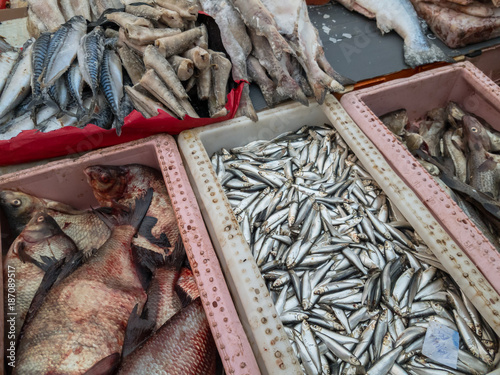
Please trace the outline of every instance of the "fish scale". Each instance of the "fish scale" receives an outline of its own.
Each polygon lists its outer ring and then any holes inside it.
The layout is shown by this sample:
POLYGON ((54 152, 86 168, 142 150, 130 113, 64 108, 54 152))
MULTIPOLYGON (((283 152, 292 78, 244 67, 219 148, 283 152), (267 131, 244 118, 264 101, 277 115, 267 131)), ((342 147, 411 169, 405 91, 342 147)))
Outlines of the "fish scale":
MULTIPOLYGON (((302 127, 295 135, 294 146, 288 141, 286 151, 259 162, 257 155, 264 150, 273 150, 283 137, 293 136, 286 134, 276 137, 274 141, 259 141, 224 153, 246 178, 254 168, 286 176, 284 159, 297 158, 303 151, 316 147, 317 141, 325 149, 337 155, 330 185, 313 183, 319 177, 323 179, 329 171, 317 167, 318 156, 304 153, 300 163, 292 163, 292 173, 314 170, 315 174, 301 174, 301 179, 289 180, 280 187, 280 192, 266 214, 273 221, 280 217, 288 218, 288 211, 297 216, 294 222, 282 221, 269 232, 267 223, 251 210, 266 197, 257 193, 267 189, 275 189, 275 182, 262 172, 259 182, 248 178, 246 189, 254 187, 256 192, 250 206, 246 207, 236 200, 233 207, 250 222, 246 237, 254 254, 269 239, 281 239, 280 252, 270 252, 264 259, 259 255, 259 267, 265 279, 273 280, 268 286, 274 299, 279 297, 279 315, 286 328, 292 329, 295 334, 289 335, 292 345, 307 362, 303 364, 305 373, 312 372, 310 353, 301 342, 303 322, 330 329, 342 336, 364 340, 362 345, 343 344, 314 330, 313 334, 324 358, 329 358, 332 374, 356 373, 356 367, 360 362, 368 373, 403 373, 411 369, 410 361, 421 355, 425 332, 430 321, 444 319, 456 326, 453 312, 440 291, 427 297, 428 301, 415 300, 417 294, 430 284, 447 285, 454 298, 459 298, 460 291, 443 267, 406 222, 402 225, 401 216, 334 130, 309 132, 302 127), (312 208, 320 203, 321 221, 313 221, 312 208), (318 256, 318 251, 324 259, 322 265, 308 260, 318 256), (328 285, 346 285, 346 290, 338 291, 328 285), (386 343, 387 334, 393 340, 390 348, 386 343), (352 278, 357 278, 349 289, 347 282, 352 278), (316 315, 318 309, 323 309, 328 314, 316 315), (369 222, 370 226, 359 224, 363 218, 369 222), (328 194, 328 186, 339 186, 328 194), (324 295, 315 294, 315 290, 325 291, 324 295), (320 268, 329 261, 329 269, 320 268), (334 365, 339 355, 343 356, 338 364, 334 365), (299 256, 307 261, 294 261, 299 256), (319 231, 312 228, 320 224, 319 231)), ((475 322, 467 332, 468 342, 475 354, 463 345, 465 338, 461 336, 461 348, 476 359, 471 366, 479 373, 485 368, 492 368, 494 354, 498 349, 498 336, 479 333, 492 330, 484 323, 475 322)), ((229 180, 221 183, 226 193, 236 197, 242 176, 235 175, 229 180)), ((458 315, 472 324, 466 308, 460 308, 458 315)), ((429 373, 434 370, 431 365, 423 364, 423 369, 429 373)))

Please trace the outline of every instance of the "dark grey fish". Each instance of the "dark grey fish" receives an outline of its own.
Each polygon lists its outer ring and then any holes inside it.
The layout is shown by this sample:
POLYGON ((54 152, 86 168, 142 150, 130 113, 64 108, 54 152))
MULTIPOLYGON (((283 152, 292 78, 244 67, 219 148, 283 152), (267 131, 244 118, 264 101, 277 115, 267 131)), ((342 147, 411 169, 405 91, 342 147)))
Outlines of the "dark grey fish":
POLYGON ((67 109, 70 97, 66 84, 66 80, 65 77, 60 77, 52 86, 48 88, 47 93, 48 99, 47 97, 48 104, 58 108, 61 112, 66 113, 66 109, 67 109))
POLYGON ((101 68, 100 81, 101 89, 105 97, 109 104, 112 111, 116 118, 115 121, 115 125, 118 136, 121 132, 121 126, 123 123, 123 118, 121 115, 120 106, 123 95, 123 84, 122 67, 120 59, 114 50, 105 49, 101 68))
POLYGON ((83 104, 83 100, 82 95, 84 82, 82 74, 79 67, 78 63, 73 63, 69 70, 65 75, 65 81, 66 85, 70 98, 74 102, 67 105, 76 104, 77 108, 77 112, 76 116, 79 120, 81 118, 86 110, 83 104))
POLYGON ((46 57, 48 52, 52 34, 47 32, 41 34, 39 38, 34 42, 33 46, 32 61, 31 59, 32 69, 31 86, 32 90, 32 94, 36 104, 42 101, 42 92, 39 79, 44 71, 46 57))
POLYGON ((86 20, 81 16, 75 16, 66 23, 58 30, 54 33, 50 43, 45 61, 45 68, 41 85, 43 90, 43 88, 52 86, 58 78, 64 74, 70 66, 77 54, 80 39, 85 35, 86 29, 86 20))
POLYGON ((88 111, 90 115, 94 111, 97 101, 100 73, 100 67, 103 59, 104 47, 104 33, 102 28, 98 26, 88 34, 81 38, 80 44, 78 50, 78 60, 80 71, 84 81, 88 84, 92 91, 93 95, 93 101, 91 107, 88 111))

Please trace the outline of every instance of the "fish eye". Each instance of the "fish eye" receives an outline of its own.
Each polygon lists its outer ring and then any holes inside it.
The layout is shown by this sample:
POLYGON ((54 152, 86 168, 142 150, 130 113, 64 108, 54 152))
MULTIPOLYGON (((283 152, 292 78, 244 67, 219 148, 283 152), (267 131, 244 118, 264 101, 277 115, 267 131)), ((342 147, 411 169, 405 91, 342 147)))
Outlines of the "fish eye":
POLYGON ((477 133, 478 131, 478 129, 476 127, 472 127, 471 130, 472 132, 477 133))
POLYGON ((44 222, 44 217, 43 216, 39 216, 37 219, 37 222, 40 223, 44 222))
POLYGON ((17 199, 13 199, 15 200, 12 200, 11 204, 13 207, 17 207, 21 206, 21 202, 22 204, 21 200, 17 199))
POLYGON ((106 174, 101 174, 100 178, 101 182, 106 183, 108 183, 110 180, 109 176, 106 174))

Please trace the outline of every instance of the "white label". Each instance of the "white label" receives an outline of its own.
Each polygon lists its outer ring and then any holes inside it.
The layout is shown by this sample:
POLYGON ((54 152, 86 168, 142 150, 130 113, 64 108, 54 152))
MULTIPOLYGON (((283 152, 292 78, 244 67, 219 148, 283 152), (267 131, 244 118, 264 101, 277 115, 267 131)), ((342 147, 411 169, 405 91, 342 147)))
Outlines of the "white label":
POLYGON ((435 361, 443 365, 456 369, 457 368, 457 364, 459 345, 459 333, 456 331, 446 326, 436 322, 432 321, 429 324, 423 344, 422 354, 435 361))

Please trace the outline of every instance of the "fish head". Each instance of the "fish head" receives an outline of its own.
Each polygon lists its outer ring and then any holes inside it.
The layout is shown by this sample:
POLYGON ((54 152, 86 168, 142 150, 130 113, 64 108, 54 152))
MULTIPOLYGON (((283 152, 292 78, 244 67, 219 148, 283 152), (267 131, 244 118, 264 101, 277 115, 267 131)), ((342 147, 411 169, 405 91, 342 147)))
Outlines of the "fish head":
POLYGON ((120 166, 106 166, 101 165, 88 167, 84 171, 87 177, 87 181, 92 188, 95 196, 101 205, 107 206, 111 206, 112 202, 120 199, 123 195, 129 183, 129 176, 128 169, 120 166))
POLYGON ((54 236, 62 233, 62 231, 57 223, 51 215, 45 210, 41 210, 34 213, 31 219, 26 226, 20 236, 26 241, 31 243, 40 241, 45 240, 54 236))
POLYGON ((12 229, 18 234, 19 234, 30 220, 34 212, 43 208, 44 206, 43 201, 31 195, 22 192, 11 190, 2 190, 0 193, 0 206, 5 214, 12 229))
POLYGON ((464 136, 471 151, 480 151, 483 149, 489 149, 489 138, 487 133, 485 129, 478 119, 472 116, 467 115, 463 117, 463 130, 464 136))

